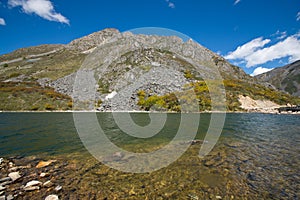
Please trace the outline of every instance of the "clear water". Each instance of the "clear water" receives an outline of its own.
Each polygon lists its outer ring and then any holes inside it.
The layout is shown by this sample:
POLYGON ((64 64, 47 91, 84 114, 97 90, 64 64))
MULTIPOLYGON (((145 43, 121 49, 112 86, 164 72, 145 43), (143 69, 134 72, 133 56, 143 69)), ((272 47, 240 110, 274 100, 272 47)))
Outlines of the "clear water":
MULTIPOLYGON (((198 156, 199 146, 193 146, 177 161, 169 166, 150 175, 135 175, 112 171, 112 176, 106 178, 108 182, 94 183, 93 180, 99 178, 94 168, 89 171, 89 176, 81 177, 81 184, 89 183, 89 188, 92 181, 94 188, 100 188, 105 191, 105 196, 109 199, 116 196, 125 199, 129 198, 128 190, 133 187, 138 188, 143 184, 143 192, 148 186, 162 183, 156 188, 148 188, 148 192, 141 193, 142 189, 136 189, 135 199, 153 198, 162 199, 193 199, 193 195, 201 198, 214 198, 219 195, 226 199, 237 199, 244 198, 255 199, 259 198, 270 199, 300 199, 300 115, 244 114, 227 114, 225 125, 221 137, 212 152, 201 160, 198 156), (120 186, 127 188, 127 190, 120 188, 111 192, 109 188, 114 187, 118 188, 120 186)), ((8 156, 21 155, 25 156, 38 155, 45 155, 64 158, 73 162, 82 163, 82 169, 97 162, 91 157, 87 158, 88 154, 79 138, 74 125, 72 113, 0 113, 0 156, 8 156), (88 159, 90 163, 86 164, 88 159)), ((98 119, 106 131, 109 138, 118 145, 128 150, 140 152, 149 151, 156 146, 164 145, 173 138, 180 120, 180 114, 168 114, 167 122, 163 130, 157 135, 149 139, 140 139, 129 136, 118 129, 110 113, 97 113, 98 119)), ((210 120, 210 114, 202 114, 196 139, 203 140, 210 120)), ((148 114, 131 114, 135 122, 140 125, 147 125, 150 120, 148 114)), ((85 185, 79 187, 86 191, 85 185)), ((108 169, 102 166, 101 170, 108 169)))

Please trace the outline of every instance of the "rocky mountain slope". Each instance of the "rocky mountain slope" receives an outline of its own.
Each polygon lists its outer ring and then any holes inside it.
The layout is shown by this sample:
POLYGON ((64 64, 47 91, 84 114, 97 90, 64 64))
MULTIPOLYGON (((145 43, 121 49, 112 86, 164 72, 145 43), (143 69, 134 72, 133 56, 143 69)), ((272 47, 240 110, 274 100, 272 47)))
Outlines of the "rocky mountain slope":
POLYGON ((270 71, 256 76, 257 79, 264 82, 268 82, 275 86, 277 89, 288 93, 294 96, 296 96, 300 97, 300 60, 295 62, 279 68, 276 68, 270 71))
POLYGON ((183 101, 187 102, 191 101, 191 92, 196 95, 200 111, 211 110, 212 106, 212 88, 218 88, 222 85, 217 81, 222 77, 226 92, 226 105, 228 110, 243 110, 239 99, 240 95, 248 96, 253 99, 268 99, 282 106, 288 103, 296 104, 300 99, 292 98, 288 95, 266 87, 266 83, 260 82, 248 75, 240 68, 229 63, 223 58, 204 47, 192 41, 183 41, 179 38, 174 36, 136 35, 129 32, 121 33, 115 29, 106 29, 72 41, 66 45, 44 45, 20 49, 8 54, 0 56, 0 110, 67 110, 72 109, 75 96, 73 89, 76 76, 81 71, 91 73, 95 80, 96 91, 95 96, 86 93, 85 98, 95 101, 87 109, 98 109, 103 111, 118 110, 145 110, 178 111, 182 110, 178 97, 181 96, 183 101), (210 87, 207 81, 213 82, 210 87))

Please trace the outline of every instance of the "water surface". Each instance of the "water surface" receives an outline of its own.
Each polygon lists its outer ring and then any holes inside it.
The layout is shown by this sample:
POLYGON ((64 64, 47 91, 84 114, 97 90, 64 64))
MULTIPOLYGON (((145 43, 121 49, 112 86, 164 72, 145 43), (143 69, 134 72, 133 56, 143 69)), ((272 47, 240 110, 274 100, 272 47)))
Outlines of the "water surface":
MULTIPOLYGON (((300 115, 244 114, 227 114, 225 125, 221 137, 212 152, 201 160, 198 155, 201 144, 192 145, 186 153, 174 163, 167 167, 152 173, 142 174, 123 173, 109 168, 95 160, 87 151, 80 140, 74 125, 72 113, 0 113, 0 155, 5 157, 18 155, 29 156, 53 157, 65 160, 80 167, 74 171, 64 175, 68 185, 65 189, 76 190, 78 196, 83 195, 88 191, 94 194, 96 198, 103 199, 107 198, 132 199, 192 199, 215 198, 219 196, 225 199, 239 199, 243 198, 254 199, 260 198, 269 199, 299 199, 300 183, 299 167, 300 163, 300 133, 299 129, 300 115), (68 182, 68 176, 75 177, 78 181, 68 182), (98 194, 93 191, 103 191, 98 194), (134 188, 134 195, 131 189, 134 188)), ((134 138, 119 130, 110 113, 97 113, 98 118, 109 139, 119 146, 129 151, 138 152, 149 152, 166 144, 175 136, 180 120, 180 114, 168 114, 167 122, 163 129, 155 136, 148 139, 134 138)), ((201 114, 198 132, 195 139, 203 140, 210 120, 210 114, 201 114)), ((143 126, 147 125, 150 121, 148 114, 131 114, 135 122, 143 126)))

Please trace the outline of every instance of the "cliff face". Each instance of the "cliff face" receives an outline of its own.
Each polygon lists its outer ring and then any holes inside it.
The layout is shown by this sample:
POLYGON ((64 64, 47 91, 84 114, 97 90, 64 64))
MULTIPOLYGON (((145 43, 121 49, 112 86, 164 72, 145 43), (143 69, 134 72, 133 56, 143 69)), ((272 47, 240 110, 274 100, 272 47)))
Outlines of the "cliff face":
POLYGON ((177 100, 173 98, 172 94, 181 94, 186 88, 195 89, 201 110, 209 110, 211 101, 208 88, 203 80, 218 80, 220 75, 224 80, 228 110, 240 110, 241 106, 238 99, 239 95, 244 95, 256 98, 273 100, 280 104, 288 103, 289 98, 263 86, 257 80, 248 75, 240 68, 229 63, 223 58, 206 48, 190 40, 185 42, 175 36, 136 35, 129 32, 121 33, 115 29, 106 29, 75 40, 65 45, 44 45, 20 49, 8 54, 0 56, 0 80, 2 84, 2 93, 0 97, 4 100, 0 106, 2 110, 7 110, 7 99, 9 99, 10 109, 41 110, 47 109, 52 110, 72 108, 72 102, 74 81, 78 70, 84 70, 92 72, 96 82, 96 91, 95 101, 100 110, 147 110, 156 104, 160 104, 159 109, 164 110, 175 110, 179 108, 177 100), (35 97, 34 101, 30 97, 33 93, 35 97), (39 96, 44 97, 39 100, 39 96))
POLYGON ((276 68, 266 73, 256 76, 257 79, 264 82, 268 82, 275 86, 277 89, 288 93, 294 96, 296 96, 300 97, 300 61, 295 62, 279 68, 276 68))

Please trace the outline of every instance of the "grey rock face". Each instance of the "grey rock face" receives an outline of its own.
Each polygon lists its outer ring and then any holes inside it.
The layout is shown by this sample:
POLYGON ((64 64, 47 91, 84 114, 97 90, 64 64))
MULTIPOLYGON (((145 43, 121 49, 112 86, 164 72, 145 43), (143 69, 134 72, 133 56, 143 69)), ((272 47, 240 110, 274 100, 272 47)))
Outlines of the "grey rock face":
POLYGON ((276 68, 270 71, 256 76, 257 79, 263 82, 268 82, 271 87, 273 86, 279 90, 286 92, 294 96, 296 96, 300 97, 300 61, 297 61, 293 63, 279 68, 276 68))
POLYGON ((75 40, 68 44, 66 47, 71 49, 84 52, 82 51, 87 51, 98 46, 103 44, 107 41, 121 33, 116 29, 110 28, 103 30, 86 36, 75 40))

